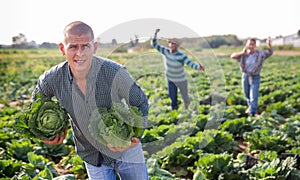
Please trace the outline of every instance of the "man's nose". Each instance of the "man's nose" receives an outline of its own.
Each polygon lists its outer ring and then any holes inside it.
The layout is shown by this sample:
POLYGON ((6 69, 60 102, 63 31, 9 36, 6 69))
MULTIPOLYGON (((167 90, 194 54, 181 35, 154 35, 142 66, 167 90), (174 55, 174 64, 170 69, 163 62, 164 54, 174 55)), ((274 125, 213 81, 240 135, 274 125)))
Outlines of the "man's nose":
POLYGON ((76 55, 81 57, 84 53, 84 49, 80 47, 79 47, 76 52, 76 55))

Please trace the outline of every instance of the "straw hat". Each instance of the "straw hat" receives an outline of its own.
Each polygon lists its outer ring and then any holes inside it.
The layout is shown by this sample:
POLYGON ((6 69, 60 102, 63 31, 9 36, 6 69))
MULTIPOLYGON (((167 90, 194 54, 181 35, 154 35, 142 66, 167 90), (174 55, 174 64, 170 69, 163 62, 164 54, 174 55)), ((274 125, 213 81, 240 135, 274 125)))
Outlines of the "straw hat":
POLYGON ((175 43, 179 45, 181 45, 182 41, 179 39, 175 38, 171 38, 167 40, 169 44, 171 42, 175 43))

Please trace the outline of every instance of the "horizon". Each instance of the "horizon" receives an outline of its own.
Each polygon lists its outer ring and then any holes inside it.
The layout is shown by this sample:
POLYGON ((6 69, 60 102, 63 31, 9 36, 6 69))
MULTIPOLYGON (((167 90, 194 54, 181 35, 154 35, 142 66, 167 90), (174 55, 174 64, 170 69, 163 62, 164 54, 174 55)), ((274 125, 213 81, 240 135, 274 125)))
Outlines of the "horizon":
MULTIPOLYGON (((126 35, 127 40, 136 34, 142 37, 151 37, 156 27, 152 26, 137 26, 129 28, 126 33, 121 29, 104 41, 106 37, 101 35, 108 31, 117 27, 144 19, 171 22, 186 28, 186 31, 177 31, 171 27, 161 28, 161 37, 174 36, 179 38, 188 37, 194 33, 198 37, 205 37, 223 35, 235 35, 240 39, 251 37, 262 39, 269 37, 274 38, 278 36, 287 36, 296 33, 300 28, 300 21, 296 18, 300 17, 300 11, 296 8, 300 6, 300 1, 292 0, 269 2, 257 0, 249 1, 234 0, 222 1, 215 0, 204 2, 187 2, 184 7, 181 3, 172 1, 172 4, 166 1, 153 0, 145 6, 140 4, 139 0, 125 1, 113 0, 102 3, 92 0, 87 1, 91 6, 87 8, 82 8, 82 4, 75 1, 71 4, 67 1, 60 1, 56 0, 50 1, 29 0, 25 1, 19 0, 7 0, 2 2, 2 9, 0 13, 3 18, 2 27, 0 30, 0 44, 5 45, 12 45, 12 36, 17 36, 20 32, 26 36, 28 42, 35 41, 38 45, 44 42, 59 43, 62 36, 62 32, 65 25, 75 20, 80 20, 90 25, 93 29, 96 37, 100 36, 104 42, 106 41, 110 42, 113 38, 120 42, 125 42, 124 37, 117 37, 118 34, 126 35), (142 28, 141 32, 136 32, 136 30, 142 28), (73 11, 66 11, 71 8, 73 11)), ((156 25, 164 25, 161 23, 156 23, 156 25)))
MULTIPOLYGON (((203 39, 212 37, 221 36, 237 36, 238 39, 242 41, 247 40, 249 38, 253 38, 251 37, 239 38, 237 35, 233 34, 222 34, 218 35, 214 35, 199 37, 180 37, 177 39, 192 38, 190 39, 197 38, 203 38, 203 39)), ((60 43, 50 42, 46 42, 36 43, 34 39, 30 41, 27 41, 27 43, 35 42, 36 44, 36 45, 40 45, 44 43, 58 44, 60 43)), ((298 32, 286 35, 281 35, 270 39, 272 40, 277 39, 281 37, 284 37, 292 35, 297 34, 297 33, 298 32)), ((142 41, 140 38, 139 41, 141 43, 143 43, 149 40, 151 39, 146 39, 146 40, 144 39, 149 37, 142 37, 142 41)), ((98 43, 103 44, 111 44, 112 40, 114 39, 111 39, 111 41, 101 42, 101 41, 98 43)), ((119 42, 116 38, 117 44, 122 44, 130 42, 128 41, 123 41, 119 42)), ((252 37, 260 41, 264 41, 266 38, 260 38, 252 37)), ((14 44, 2 44, 0 43, 1 46, 11 46, 14 44)), ((163 37, 161 38, 158 39, 164 39, 173 38, 171 37, 163 37)), ((97 40, 97 38, 94 39, 97 40)))

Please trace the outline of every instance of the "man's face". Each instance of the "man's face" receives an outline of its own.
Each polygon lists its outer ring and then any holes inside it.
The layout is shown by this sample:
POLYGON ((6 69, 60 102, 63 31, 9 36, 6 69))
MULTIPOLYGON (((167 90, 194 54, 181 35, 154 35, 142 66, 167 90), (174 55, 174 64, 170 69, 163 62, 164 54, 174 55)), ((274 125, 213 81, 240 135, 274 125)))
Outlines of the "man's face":
POLYGON ((65 55, 68 62, 70 66, 72 73, 75 74, 78 72, 88 72, 90 69, 92 62, 92 58, 94 53, 96 52, 98 44, 94 42, 93 41, 90 34, 75 35, 73 34, 67 33, 66 36, 66 42, 63 44, 59 44, 60 49, 63 55, 65 55))
POLYGON ((256 45, 255 41, 249 40, 248 39, 246 44, 247 48, 251 53, 254 52, 256 45))
POLYGON ((175 52, 175 50, 176 52, 179 46, 179 44, 175 42, 169 41, 168 45, 170 50, 175 52))

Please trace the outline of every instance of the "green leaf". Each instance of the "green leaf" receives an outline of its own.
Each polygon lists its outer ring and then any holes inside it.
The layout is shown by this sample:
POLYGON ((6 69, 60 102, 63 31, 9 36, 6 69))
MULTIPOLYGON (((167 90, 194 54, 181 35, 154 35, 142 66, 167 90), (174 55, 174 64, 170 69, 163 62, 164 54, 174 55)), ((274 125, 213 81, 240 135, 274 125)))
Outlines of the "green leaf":
POLYGON ((100 107, 92 113, 89 126, 88 127, 90 133, 96 140, 102 144, 109 144, 114 147, 124 148, 131 144, 131 137, 142 134, 143 130, 138 128, 143 128, 143 122, 142 113, 138 112, 136 107, 131 107, 128 109, 120 103, 116 103, 109 109, 100 107))
POLYGON ((53 175, 51 171, 49 170, 47 166, 45 166, 45 168, 41 171, 40 172, 38 175, 40 178, 47 179, 53 179, 53 175))
POLYGON ((56 136, 60 136, 68 126, 69 121, 69 117, 65 109, 60 105, 58 101, 50 100, 42 96, 41 96, 39 92, 36 96, 37 98, 31 103, 29 107, 25 107, 24 113, 20 113, 18 117, 16 117, 16 121, 15 126, 17 131, 29 137, 34 137, 39 139, 50 140, 56 136))
POLYGON ((26 155, 28 155, 28 159, 29 163, 30 163, 36 168, 42 170, 44 169, 46 165, 49 160, 44 157, 40 155, 37 155, 32 152, 30 152, 26 155))

